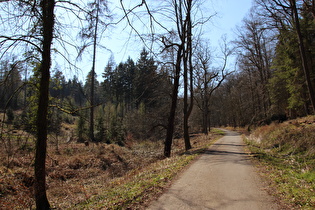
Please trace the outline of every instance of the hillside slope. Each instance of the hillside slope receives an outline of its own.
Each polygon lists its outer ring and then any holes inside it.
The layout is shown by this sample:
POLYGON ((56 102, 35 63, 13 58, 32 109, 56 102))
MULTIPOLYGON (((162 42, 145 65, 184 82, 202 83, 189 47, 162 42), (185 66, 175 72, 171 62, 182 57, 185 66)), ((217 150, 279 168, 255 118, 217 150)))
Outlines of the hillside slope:
POLYGON ((257 164, 261 166, 263 174, 270 179, 275 193, 288 205, 294 208, 310 209, 315 207, 315 115, 289 121, 279 124, 274 124, 257 128, 254 132, 245 138, 253 155, 258 160, 257 164))

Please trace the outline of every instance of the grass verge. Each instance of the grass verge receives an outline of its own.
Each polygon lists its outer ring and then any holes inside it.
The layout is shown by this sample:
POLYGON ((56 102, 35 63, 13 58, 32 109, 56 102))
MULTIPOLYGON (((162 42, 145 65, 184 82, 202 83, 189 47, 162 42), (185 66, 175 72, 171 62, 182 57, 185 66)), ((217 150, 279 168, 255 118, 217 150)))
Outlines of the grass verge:
POLYGON ((198 155, 194 154, 192 155, 187 155, 177 156, 154 163, 146 168, 136 172, 132 171, 124 177, 115 180, 106 187, 101 195, 95 196, 80 204, 75 206, 76 209, 126 209, 144 205, 151 200, 153 196, 162 193, 164 189, 173 178, 198 155))
POLYGON ((283 201, 282 204, 292 209, 315 209, 315 203, 315 144, 314 146, 315 137, 314 133, 315 127, 315 118, 308 118, 296 120, 281 124, 276 124, 259 128, 246 139, 254 158, 258 161, 263 173, 271 183, 271 187, 274 189, 273 193, 283 201))
POLYGON ((208 148, 220 135, 217 135, 217 137, 206 144, 198 146, 188 152, 183 153, 179 155, 175 155, 170 158, 164 159, 153 163, 143 168, 130 171, 123 177, 115 179, 105 187, 103 192, 90 198, 85 201, 74 206, 75 209, 143 209, 153 200, 163 193, 165 189, 169 186, 171 182, 186 166, 194 160, 208 148))

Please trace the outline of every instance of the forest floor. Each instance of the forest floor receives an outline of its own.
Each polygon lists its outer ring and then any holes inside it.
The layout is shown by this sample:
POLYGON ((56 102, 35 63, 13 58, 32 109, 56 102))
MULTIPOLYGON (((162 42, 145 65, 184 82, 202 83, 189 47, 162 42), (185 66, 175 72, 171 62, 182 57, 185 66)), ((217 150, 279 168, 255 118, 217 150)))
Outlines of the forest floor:
MULTIPOLYGON (((123 147, 113 144, 97 143, 99 144, 90 143, 88 147, 81 143, 69 142, 67 137, 49 138, 48 154, 46 163, 47 171, 47 193, 51 206, 56 209, 65 209, 69 208, 82 209, 111 209, 124 206, 129 208, 145 206, 166 188, 170 182, 181 170, 201 153, 220 136, 222 136, 222 132, 215 130, 207 136, 199 134, 192 135, 191 140, 193 148, 190 152, 185 153, 183 139, 175 139, 173 144, 172 157, 167 159, 163 159, 163 141, 138 141, 128 140, 123 147)), ((34 137, 22 131, 9 129, 2 136, 1 140, 3 145, 0 149, 0 209, 35 209, 33 190, 34 137)), ((65 125, 64 129, 69 130, 69 126, 65 125)))
MULTIPOLYGON (((191 163, 202 154, 212 152, 208 147, 224 134, 221 130, 213 129, 209 136, 197 134, 192 135, 191 140, 193 147, 189 152, 185 152, 183 139, 174 139, 172 158, 163 159, 163 141, 139 141, 127 140, 124 147, 113 144, 108 145, 104 143, 86 145, 70 141, 66 136, 57 138, 49 137, 49 143, 47 161, 47 193, 51 206, 56 209, 145 209, 169 188, 171 184, 181 173, 191 163)), ((277 203, 287 209, 315 209, 315 115, 295 120, 258 127, 252 133, 247 133, 243 136, 249 148, 245 153, 235 151, 229 152, 223 151, 217 152, 213 158, 226 157, 228 162, 230 157, 239 154, 243 159, 232 161, 240 165, 248 165, 245 160, 250 156, 263 180, 268 182, 271 195, 277 198, 277 203)), ((34 137, 22 131, 4 127, 5 132, 1 134, 0 161, 0 209, 34 209, 33 187, 34 137)), ((219 200, 218 206, 232 205, 236 200, 231 196, 224 200, 219 200)), ((71 125, 64 125, 65 132, 71 130, 71 125)), ((208 170, 220 164, 226 160, 216 162, 208 170)), ((241 148, 235 145, 231 145, 234 149, 241 148)))

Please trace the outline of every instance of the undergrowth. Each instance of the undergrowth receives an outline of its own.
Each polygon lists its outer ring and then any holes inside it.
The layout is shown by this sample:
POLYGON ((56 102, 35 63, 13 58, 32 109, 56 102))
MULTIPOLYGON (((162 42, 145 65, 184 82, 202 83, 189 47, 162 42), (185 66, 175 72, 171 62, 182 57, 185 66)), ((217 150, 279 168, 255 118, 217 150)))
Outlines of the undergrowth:
POLYGON ((196 153, 192 155, 187 155, 177 156, 154 163, 144 169, 136 172, 132 171, 127 175, 125 177, 114 180, 104 191, 102 194, 95 196, 80 204, 75 206, 74 208, 81 209, 126 209, 131 208, 137 206, 141 206, 152 199, 152 195, 160 194, 168 183, 176 176, 178 172, 182 169, 192 160, 196 157, 196 153))
POLYGON ((153 200, 162 193, 174 178, 178 175, 180 171, 198 156, 204 152, 219 136, 224 134, 218 130, 214 130, 215 136, 200 136, 193 139, 194 148, 189 151, 176 154, 169 158, 157 161, 145 167, 133 170, 122 177, 114 180, 106 187, 102 193, 92 197, 81 203, 74 206, 75 209, 143 209, 153 200))
MULTIPOLYGON (((216 129, 207 136, 199 134, 192 134, 191 139, 193 149, 185 153, 183 139, 174 139, 172 151, 172 157, 167 159, 163 158, 163 141, 141 141, 131 140, 123 147, 113 144, 108 145, 104 143, 92 144, 88 146, 74 142, 67 143, 61 136, 57 147, 54 141, 50 139, 49 142, 46 165, 47 179, 47 195, 51 206, 55 209, 116 209, 125 208, 139 209, 160 194, 181 169, 182 169, 192 160, 213 142, 213 140, 222 135, 216 129)), ((17 151, 8 157, 7 153, 4 147, 0 148, 0 209, 34 209, 35 205, 33 190, 34 185, 33 170, 34 153, 33 150, 19 150, 19 146, 18 142, 12 140, 12 147, 17 151)), ((35 143, 29 140, 27 143, 33 148, 35 143)))
POLYGON ((311 116, 279 124, 274 124, 257 128, 246 140, 254 157, 260 162, 264 169, 264 173, 269 177, 272 182, 272 186, 276 189, 276 194, 284 200, 288 204, 300 209, 315 209, 315 124, 315 116, 311 116))

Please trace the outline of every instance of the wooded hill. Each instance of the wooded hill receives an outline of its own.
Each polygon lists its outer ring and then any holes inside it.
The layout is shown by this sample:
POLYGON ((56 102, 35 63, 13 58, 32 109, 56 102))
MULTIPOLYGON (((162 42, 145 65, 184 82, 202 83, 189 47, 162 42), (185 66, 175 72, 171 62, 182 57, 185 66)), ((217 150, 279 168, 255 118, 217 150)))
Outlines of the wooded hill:
POLYGON ((129 140, 136 141, 148 139, 157 141, 164 140, 164 157, 170 157, 174 138, 184 137, 185 150, 191 150, 190 134, 196 132, 208 133, 211 126, 246 126, 250 129, 254 126, 284 121, 285 119, 315 114, 315 60, 315 8, 314 2, 309 0, 270 0, 256 1, 251 11, 236 30, 237 38, 229 42, 223 38, 219 60, 202 34, 202 26, 212 18, 203 16, 201 1, 163 1, 159 6, 145 1, 128 7, 121 1, 122 16, 117 20, 117 24, 123 21, 130 30, 137 35, 144 47, 136 61, 130 58, 118 64, 112 58, 105 62, 106 67, 101 75, 96 75, 95 66, 96 49, 102 35, 114 21, 108 1, 76 2, 43 0, 39 1, 1 1, 0 68, 0 108, 3 113, 0 137, 2 144, 9 149, 11 143, 8 139, 14 133, 24 132, 23 136, 34 136, 35 152, 35 190, 36 204, 39 209, 48 209, 50 205, 47 199, 45 181, 45 166, 48 136, 69 141, 83 142, 87 145, 91 142, 113 143, 122 146, 129 140), (80 81, 77 77, 66 79, 66 68, 57 65, 51 55, 60 54, 71 66, 75 66, 67 56, 67 46, 74 47, 79 36, 82 41, 81 46, 75 46, 79 56, 92 45, 92 69, 88 74, 85 81, 80 81), (134 17, 138 18, 140 14, 149 21, 148 34, 142 35, 130 20, 134 17), (78 33, 71 38, 72 43, 62 37, 74 35, 66 28, 72 26, 78 33), (68 24, 62 14, 74 14, 75 18, 68 24), (162 24, 167 16, 169 25, 162 24), (63 134, 60 128, 68 129, 63 134), (230 61, 234 55, 235 64, 230 61))
MULTIPOLYGON (((139 60, 135 63, 130 57, 125 63, 121 63, 116 66, 113 61, 109 61, 100 79, 95 81, 95 94, 94 98, 95 108, 95 141, 99 142, 116 143, 123 143, 124 139, 129 135, 136 139, 142 139, 151 138, 158 139, 162 137, 162 130, 167 120, 167 110, 170 100, 169 94, 171 86, 170 74, 163 69, 158 69, 155 61, 149 56, 147 51, 143 50, 139 55, 139 60)), ((70 135, 81 142, 89 140, 89 131, 88 127, 90 102, 91 76, 91 71, 84 82, 79 81, 77 77, 67 80, 60 69, 55 69, 51 78, 49 91, 50 95, 49 106, 49 131, 54 134, 59 134, 62 122, 76 124, 76 131, 70 135)), ((35 126, 37 95, 36 85, 37 81, 37 70, 35 67, 33 75, 25 81, 22 81, 18 66, 10 70, 10 63, 2 64, 4 83, 1 88, 2 94, 1 108, 7 112, 7 116, 5 121, 12 123, 17 129, 23 129, 31 133, 35 131, 35 126), (13 94, 23 83, 25 84, 18 94, 13 94)))
MULTIPOLYGON (((211 56, 208 46, 203 45, 197 46, 194 54, 193 97, 195 104, 193 113, 189 120, 192 131, 206 131, 208 126, 230 125, 235 127, 248 125, 267 124, 274 120, 279 121, 308 115, 314 113, 312 102, 314 95, 315 78, 314 65, 314 38, 315 29, 314 14, 310 3, 297 4, 298 19, 295 18, 288 4, 276 5, 276 1, 269 0, 257 3, 256 9, 252 10, 249 16, 244 18, 242 25, 236 29, 237 39, 227 45, 235 47, 233 52, 237 55, 237 69, 232 72, 228 69, 221 69, 210 64, 215 58, 211 56), (303 60, 299 44, 303 43, 305 50, 303 60), (299 21, 299 30, 295 25, 299 21), (302 43, 298 40, 303 37, 302 43)), ((96 114, 95 118, 97 141, 123 141, 127 135, 131 135, 137 139, 152 138, 163 138, 167 125, 168 111, 171 101, 174 73, 171 66, 164 63, 168 60, 159 60, 150 56, 150 52, 144 49, 139 54, 138 60, 134 61, 130 58, 123 62, 116 65, 113 57, 108 61, 102 75, 95 75, 95 92, 94 101, 96 114)), ((1 82, 0 89, 0 109, 8 113, 7 120, 20 127, 32 132, 34 126, 36 111, 36 89, 38 82, 38 72, 39 64, 34 61, 28 61, 27 65, 33 67, 33 73, 26 72, 25 64, 16 57, 1 60, 0 77, 1 82), (11 112, 18 109, 20 112, 11 112)), ((74 122, 73 116, 79 116, 77 137, 81 142, 89 138, 88 129, 91 81, 91 71, 86 77, 86 81, 79 81, 77 77, 66 80, 62 68, 56 67, 52 72, 52 76, 50 84, 50 130, 58 133, 58 126, 65 120, 74 122)), ((176 122, 177 136, 182 135, 182 116, 183 103, 180 99, 176 122)), ((183 95, 178 96, 183 99, 183 95)))

